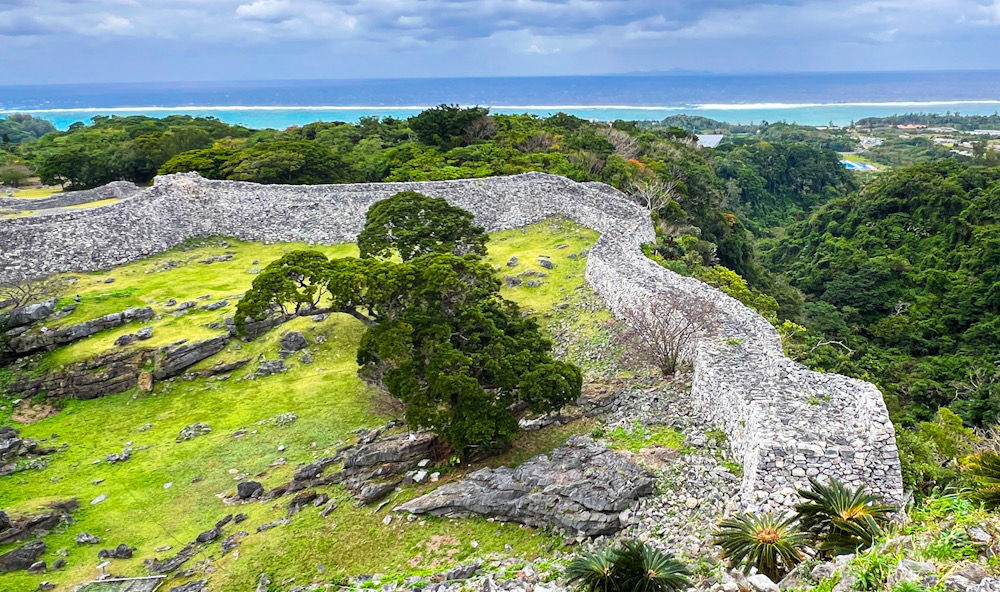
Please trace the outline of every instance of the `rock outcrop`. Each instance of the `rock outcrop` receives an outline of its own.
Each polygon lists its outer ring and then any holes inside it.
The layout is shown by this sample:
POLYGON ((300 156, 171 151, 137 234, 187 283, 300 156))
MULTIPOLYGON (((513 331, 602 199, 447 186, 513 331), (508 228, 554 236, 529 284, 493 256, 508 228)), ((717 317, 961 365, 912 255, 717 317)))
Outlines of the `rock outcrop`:
POLYGON ((147 321, 153 318, 153 311, 149 306, 140 308, 130 308, 118 313, 110 313, 99 318, 66 327, 48 331, 30 331, 10 338, 7 347, 9 354, 18 357, 24 356, 39 351, 53 349, 58 346, 67 344, 111 328, 117 327, 134 320, 147 321))
POLYGON ((585 436, 574 436, 549 455, 536 456, 517 468, 480 469, 459 482, 447 484, 428 494, 398 506, 395 510, 440 516, 455 516, 478 514, 540 527, 561 529, 568 533, 589 536, 614 533, 622 528, 620 513, 641 498, 653 493, 655 481, 646 470, 585 436))
POLYGON ((158 380, 169 378, 180 375, 184 370, 198 362, 223 350, 229 339, 228 334, 193 343, 181 342, 166 346, 157 351, 154 357, 155 367, 153 377, 158 380))

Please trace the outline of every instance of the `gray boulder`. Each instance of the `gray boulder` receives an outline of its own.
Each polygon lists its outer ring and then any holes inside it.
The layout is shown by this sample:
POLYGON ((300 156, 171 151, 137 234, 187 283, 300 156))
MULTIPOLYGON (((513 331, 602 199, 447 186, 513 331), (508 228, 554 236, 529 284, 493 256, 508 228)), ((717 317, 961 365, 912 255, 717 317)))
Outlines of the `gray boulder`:
POLYGON ((155 368, 153 375, 156 380, 161 380, 179 375, 186 368, 223 350, 229 339, 229 335, 223 335, 206 340, 190 343, 183 342, 166 346, 157 351, 155 357, 155 368))
POLYGON ((254 481, 246 481, 244 482, 240 482, 237 486, 237 496, 241 499, 245 500, 260 496, 265 491, 261 483, 254 481))
POLYGON ((153 328, 148 326, 147 327, 143 327, 138 330, 135 335, 138 340, 147 340, 153 337, 153 328))
POLYGON ((284 372, 288 369, 287 368, 282 360, 270 360, 261 362, 256 372, 256 376, 267 376, 284 372))
POLYGON ((436 436, 429 432, 418 432, 414 433, 405 433, 364 444, 360 444, 346 455, 344 461, 344 468, 367 467, 385 463, 418 462, 422 459, 428 457, 430 452, 436 441, 436 436))
POLYGON ((0 573, 21 570, 26 570, 36 563, 41 555, 45 553, 46 549, 46 544, 40 540, 36 540, 12 550, 7 553, 0 556, 0 573))
POLYGON ((983 566, 978 563, 973 562, 965 565, 955 572, 955 575, 961 576, 975 584, 978 584, 988 577, 990 576, 983 566))
POLYGON ((396 510, 440 516, 456 516, 479 514, 539 527, 557 528, 590 537, 617 532, 623 527, 619 514, 640 498, 653 493, 655 481, 646 470, 585 436, 574 436, 549 455, 539 455, 516 468, 480 469, 459 482, 447 484, 428 494, 400 505, 396 510))
POLYGON ((754 592, 779 592, 779 587, 767 576, 763 574, 756 574, 747 578, 747 581, 754 592))
POLYGON ((305 348, 308 346, 308 342, 303 334, 297 331, 289 331, 282 335, 280 341, 282 350, 291 352, 295 352, 305 348))
POLYGON ((85 532, 82 532, 77 535, 75 539, 78 544, 98 544, 101 542, 98 536, 85 532))
POLYGON ((54 298, 44 302, 18 307, 12 310, 7 320, 6 329, 11 329, 22 326, 31 324, 48 316, 54 312, 56 307, 56 302, 54 298))

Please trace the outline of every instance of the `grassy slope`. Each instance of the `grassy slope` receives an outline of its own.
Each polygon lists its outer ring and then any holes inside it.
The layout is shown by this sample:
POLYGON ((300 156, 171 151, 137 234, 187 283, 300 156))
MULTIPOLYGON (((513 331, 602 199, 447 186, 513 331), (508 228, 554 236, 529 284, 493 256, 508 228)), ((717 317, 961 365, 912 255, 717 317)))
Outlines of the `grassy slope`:
MULTIPOLYGON (((169 556, 227 513, 246 512, 251 516, 243 525, 226 527, 225 535, 242 528, 252 533, 237 552, 222 558, 217 542, 185 566, 214 556, 213 590, 247 590, 253 587, 260 572, 268 571, 276 584, 294 576, 296 584, 337 579, 338 574, 399 573, 436 569, 512 546, 514 555, 535 556, 560 543, 552 536, 529 529, 477 519, 381 522, 388 511, 354 507, 340 486, 327 488, 329 495, 341 501, 339 509, 323 520, 312 507, 293 517, 291 524, 257 535, 255 526, 283 517, 288 499, 227 507, 215 496, 234 489, 238 477, 259 479, 269 488, 287 481, 296 466, 332 452, 358 428, 381 424, 386 418, 372 413, 372 394, 357 378, 354 354, 363 326, 347 315, 334 315, 322 323, 300 318, 284 327, 305 332, 315 361, 308 366, 291 357, 288 373, 249 381, 239 380, 257 366, 255 362, 226 381, 207 379, 158 383, 153 395, 139 395, 132 391, 91 401, 69 401, 58 415, 22 428, 22 435, 70 445, 52 458, 47 470, 22 472, 0 480, 0 506, 16 512, 32 511, 53 498, 78 497, 83 508, 73 514, 77 523, 45 537, 50 550, 43 558, 53 563, 60 548, 68 550, 68 569, 43 575, 7 574, 0 576, 0 589, 34 589, 43 578, 59 583, 62 590, 96 575, 97 549, 125 543, 139 547, 134 560, 114 560, 111 569, 118 574, 144 575, 143 558, 169 556), (213 433, 186 442, 174 443, 178 430, 196 421, 211 424, 213 433), (92 463, 121 448, 132 441, 133 459, 121 464, 92 463), (290 411, 300 418, 288 427, 256 423, 290 411), (83 530, 102 537, 103 545, 80 547, 73 538, 83 530), (231 436, 239 428, 257 431, 238 438, 231 436), (154 553, 157 546, 173 545, 172 552, 154 553), (92 507, 89 502, 103 493, 108 499, 92 507), (281 456, 288 464, 270 467, 281 456), (315 346, 319 334, 328 340, 315 346)), ((254 276, 248 272, 257 258, 262 266, 297 245, 264 245, 218 240, 186 250, 173 251, 102 274, 83 274, 66 295, 81 294, 81 305, 65 322, 76 322, 131 306, 152 305, 159 315, 166 299, 190 300, 211 293, 211 301, 243 292, 254 276), (233 261, 204 264, 197 261, 235 250, 233 261)), ((502 275, 542 270, 537 255, 548 254, 556 264, 541 287, 504 289, 506 296, 541 314, 549 314, 556 303, 581 291, 585 259, 570 260, 568 254, 590 248, 597 234, 560 222, 547 222, 527 229, 497 233, 490 244, 490 260, 499 266, 515 255, 522 261, 513 271, 504 266, 502 275)), ((153 322, 155 344, 216 334, 204 325, 232 314, 233 305, 220 311, 194 313, 179 318, 167 313, 153 322)), ((502 461, 516 463, 559 444, 568 434, 591 429, 585 421, 524 436, 502 461)), ((106 350, 119 334, 137 329, 135 325, 108 331, 48 354, 41 366, 50 369, 106 350)), ((276 357, 280 329, 238 350, 232 347, 200 365, 247 357, 276 357)), ((355 254, 353 244, 322 248, 333 257, 355 254)), ((408 487, 396 501, 419 494, 408 487)), ((462 471, 452 469, 444 478, 453 478, 462 471)))

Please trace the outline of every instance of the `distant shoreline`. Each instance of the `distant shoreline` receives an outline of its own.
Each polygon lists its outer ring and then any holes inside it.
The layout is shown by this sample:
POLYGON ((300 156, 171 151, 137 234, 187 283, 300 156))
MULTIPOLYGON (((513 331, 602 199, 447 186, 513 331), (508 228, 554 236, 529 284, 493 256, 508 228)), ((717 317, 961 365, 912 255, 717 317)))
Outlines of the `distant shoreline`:
MULTIPOLYGON (((494 114, 531 114, 544 117, 560 112, 595 121, 632 120, 658 121, 673 115, 700 116, 730 124, 743 124, 782 121, 812 126, 845 125, 866 117, 883 117, 915 112, 941 114, 960 111, 964 115, 989 115, 1000 111, 1000 100, 987 99, 979 101, 908 101, 837 103, 743 103, 678 106, 612 105, 597 106, 579 105, 511 105, 490 107, 494 114)), ((319 121, 335 121, 356 122, 366 116, 408 118, 431 106, 272 106, 264 105, 242 106, 221 106, 204 106, 91 107, 75 109, 2 109, 0 114, 25 113, 51 121, 57 129, 64 130, 76 122, 88 122, 95 116, 125 116, 144 115, 154 117, 177 115, 215 117, 227 123, 243 125, 255 129, 283 129, 319 121)))

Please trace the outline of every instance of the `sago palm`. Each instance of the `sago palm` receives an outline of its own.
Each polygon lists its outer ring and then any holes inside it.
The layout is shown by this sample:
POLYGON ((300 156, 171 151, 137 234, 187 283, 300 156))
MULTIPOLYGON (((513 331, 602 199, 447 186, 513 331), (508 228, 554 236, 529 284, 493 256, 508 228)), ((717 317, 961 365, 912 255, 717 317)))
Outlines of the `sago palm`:
POLYGON ((614 565, 618 557, 612 549, 605 549, 594 553, 582 553, 569 563, 565 572, 568 584, 575 585, 580 592, 618 592, 618 587, 614 578, 614 565))
POLYGON ((978 487, 972 496, 975 500, 983 503, 987 509, 994 510, 1000 507, 1000 455, 994 452, 983 452, 970 457, 970 470, 977 483, 978 487))
POLYGON ((613 570, 620 592, 672 592, 689 588, 691 584, 687 577, 690 573, 683 564, 675 559, 671 554, 663 552, 640 541, 625 542, 616 552, 617 556, 613 570))
POLYGON ((856 552, 870 547, 891 517, 894 507, 882 504, 878 496, 867 493, 863 485, 855 489, 846 486, 836 479, 830 479, 830 483, 825 485, 810 477, 811 489, 797 491, 806 501, 795 506, 801 525, 819 542, 819 550, 830 555, 856 552))
POLYGON ((723 548, 723 554, 733 566, 752 567, 777 582, 804 559, 802 551, 807 542, 807 536, 796 527, 794 516, 783 517, 770 513, 765 514, 741 514, 723 520, 713 534, 715 544, 723 548))

